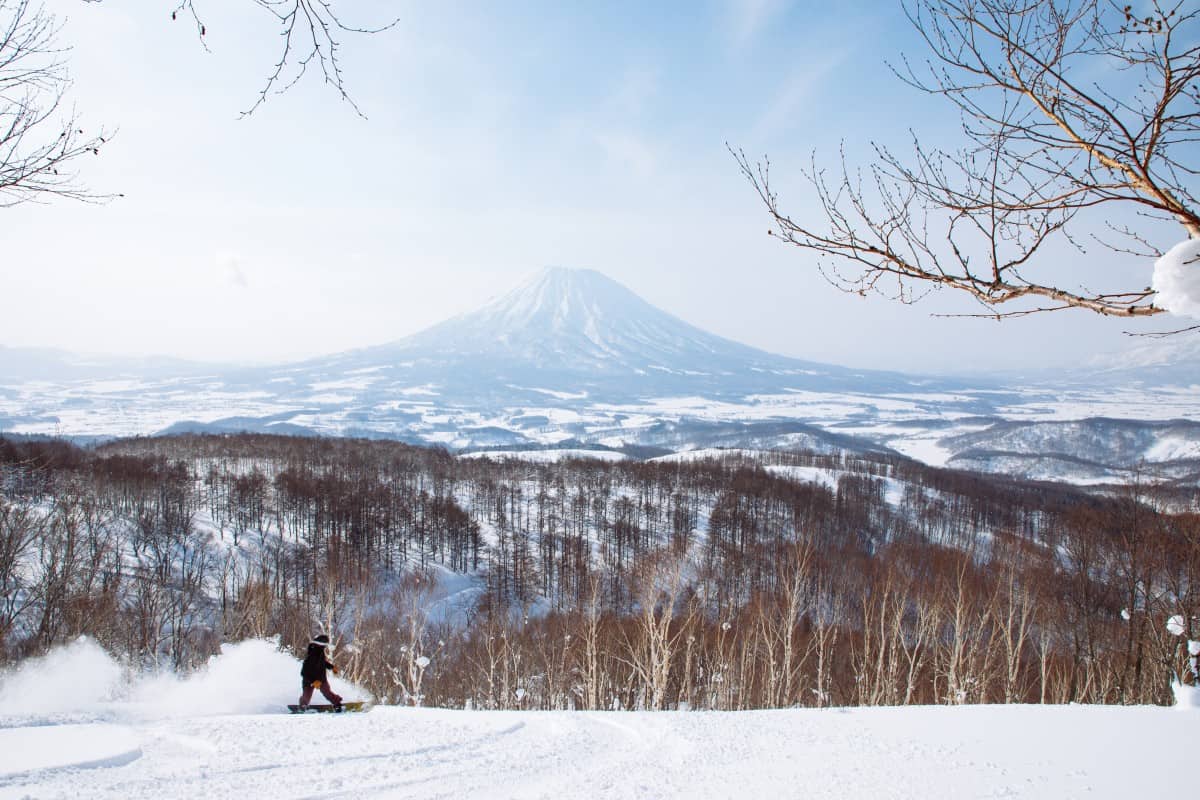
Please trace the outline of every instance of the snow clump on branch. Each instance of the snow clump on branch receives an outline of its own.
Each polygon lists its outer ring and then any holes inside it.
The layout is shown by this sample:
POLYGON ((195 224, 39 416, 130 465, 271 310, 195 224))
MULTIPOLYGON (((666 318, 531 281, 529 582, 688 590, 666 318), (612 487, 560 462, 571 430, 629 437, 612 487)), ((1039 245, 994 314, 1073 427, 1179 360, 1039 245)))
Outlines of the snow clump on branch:
POLYGON ((1177 244, 1156 261, 1152 279, 1152 287, 1157 294, 1153 304, 1172 313, 1200 318, 1200 239, 1189 239, 1177 244))

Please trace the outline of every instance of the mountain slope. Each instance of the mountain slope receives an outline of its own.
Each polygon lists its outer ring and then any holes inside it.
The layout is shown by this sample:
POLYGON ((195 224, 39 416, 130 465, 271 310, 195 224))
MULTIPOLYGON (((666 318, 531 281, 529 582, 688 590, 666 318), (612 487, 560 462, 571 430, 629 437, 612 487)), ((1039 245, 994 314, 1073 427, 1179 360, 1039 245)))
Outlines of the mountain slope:
POLYGON ((709 334, 649 304, 623 286, 595 271, 549 268, 477 311, 444 322, 396 344, 398 351, 432 349, 447 355, 496 357, 533 366, 590 373, 631 375, 655 369, 709 373, 754 366, 765 369, 796 369, 795 362, 709 334))
POLYGON ((450 319, 397 342, 293 365, 291 371, 308 371, 329 379, 339 374, 362 374, 363 370, 412 384, 429 383, 469 404, 529 399, 528 389, 550 389, 552 394, 586 393, 590 399, 621 400, 675 393, 725 397, 784 390, 887 392, 926 390, 952 383, 886 372, 854 370, 776 355, 703 331, 651 305, 626 288, 596 271, 549 268, 479 310, 450 319))
POLYGON ((950 466, 981 471, 1000 472, 1032 479, 1070 476, 1074 482, 1123 482, 1138 476, 1148 480, 1174 479, 1194 484, 1200 475, 1200 422, 1188 420, 1144 421, 1096 418, 1068 421, 1007 421, 997 423, 983 430, 956 435, 942 440, 941 445, 955 454, 947 461, 950 466))

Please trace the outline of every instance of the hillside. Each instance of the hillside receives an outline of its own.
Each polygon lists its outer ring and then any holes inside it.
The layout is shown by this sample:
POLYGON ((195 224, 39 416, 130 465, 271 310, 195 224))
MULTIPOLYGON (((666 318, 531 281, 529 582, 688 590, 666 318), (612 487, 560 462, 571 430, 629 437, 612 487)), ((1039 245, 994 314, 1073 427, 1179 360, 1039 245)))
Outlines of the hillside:
POLYGON ((455 708, 699 708, 719 710, 805 706, 993 702, 1169 703, 1171 673, 1187 669, 1181 641, 1163 634, 1166 618, 1194 611, 1200 585, 1194 491, 1153 485, 1092 491, 927 467, 896 456, 717 450, 645 461, 466 457, 387 441, 245 435, 139 438, 82 451, 64 442, 0 442, 0 536, 11 558, 0 564, 0 583, 9 602, 0 608, 1 653, 13 661, 87 634, 132 665, 197 668, 223 643, 278 634, 286 648, 301 647, 322 627, 349 645, 343 673, 383 702, 417 702, 455 708), (1175 592, 1147 593, 1141 586, 1179 586, 1175 592))

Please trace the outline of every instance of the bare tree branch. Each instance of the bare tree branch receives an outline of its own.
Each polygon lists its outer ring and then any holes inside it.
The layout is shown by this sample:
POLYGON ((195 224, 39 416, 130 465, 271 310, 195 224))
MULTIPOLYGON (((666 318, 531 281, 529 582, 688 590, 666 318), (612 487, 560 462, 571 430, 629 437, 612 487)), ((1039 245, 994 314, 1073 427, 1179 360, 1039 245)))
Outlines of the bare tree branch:
MULTIPOLYGON (((276 19, 282 41, 278 58, 253 104, 241 113, 243 117, 250 115, 273 94, 282 94, 293 86, 315 65, 320 71, 325 83, 331 85, 341 98, 350 105, 359 116, 365 116, 347 90, 340 60, 340 34, 374 34, 393 28, 400 22, 398 17, 379 27, 360 27, 345 23, 335 10, 333 0, 252 0, 256 4, 276 19)), ((208 30, 196 8, 197 0, 181 0, 172 15, 174 20, 181 11, 187 11, 193 19, 202 42, 208 30)))
POLYGON ((63 60, 68 51, 56 44, 60 26, 54 15, 26 0, 0 0, 0 208, 30 201, 43 201, 55 196, 87 201, 104 200, 107 196, 90 192, 77 183, 76 160, 84 156, 97 155, 110 136, 103 130, 87 133, 74 109, 66 106, 65 95, 71 82, 63 60))
POLYGON ((1086 268, 1078 270, 1080 285, 1059 285, 1033 276, 1054 259, 1050 244, 1061 240, 1084 254, 1079 238, 1071 233, 1098 214, 1104 215, 1110 237, 1088 237, 1118 252, 1150 256, 1160 253, 1146 229, 1110 219, 1123 208, 1144 224, 1173 220, 1187 237, 1200 239, 1200 209, 1195 148, 1200 139, 1200 8, 1188 3, 1150 0, 1143 13, 1102 0, 910 0, 904 10, 930 51, 923 63, 903 59, 892 71, 907 84, 948 101, 960 112, 964 145, 951 153, 924 145, 914 136, 912 155, 904 159, 876 143, 876 161, 861 172, 843 164, 834 177, 814 164, 804 175, 816 196, 824 219, 798 221, 783 210, 771 185, 769 161, 753 162, 740 150, 729 149, 775 222, 773 237, 819 255, 818 269, 838 288, 855 293, 880 292, 906 303, 919 299, 918 286, 964 290, 986 307, 979 316, 999 319, 1078 307, 1108 316, 1147 316, 1162 313, 1149 286, 1125 287, 1117 291, 1087 290, 1086 268), (1043 303, 998 312, 1001 304, 1041 299, 1043 303))
MULTIPOLYGON (((57 43, 61 27, 55 16, 33 0, 0 0, 0 208, 57 196, 86 201, 101 201, 116 196, 91 192, 79 184, 77 170, 78 158, 97 155, 112 135, 103 129, 88 131, 66 99, 71 82, 65 61, 70 51, 57 43)), ((279 22, 283 49, 255 102, 242 116, 252 113, 273 93, 284 92, 297 82, 315 63, 325 79, 361 117, 363 113, 348 94, 340 62, 339 35, 345 33, 376 33, 397 25, 398 19, 376 29, 346 25, 334 10, 334 0, 252 0, 279 22)), ((178 0, 171 13, 172 20, 184 13, 191 19, 203 46, 208 30, 194 0, 178 0)))

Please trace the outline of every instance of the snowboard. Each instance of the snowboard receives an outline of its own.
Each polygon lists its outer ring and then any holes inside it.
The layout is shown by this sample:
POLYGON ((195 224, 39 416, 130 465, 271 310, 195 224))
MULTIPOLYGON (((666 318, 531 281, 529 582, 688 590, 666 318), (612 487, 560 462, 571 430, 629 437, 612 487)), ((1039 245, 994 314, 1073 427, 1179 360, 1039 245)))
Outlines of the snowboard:
POLYGON ((309 704, 306 708, 296 704, 289 704, 288 708, 291 714, 299 714, 308 712, 327 713, 337 713, 360 712, 370 709, 363 701, 348 701, 343 703, 340 707, 329 704, 309 704))

